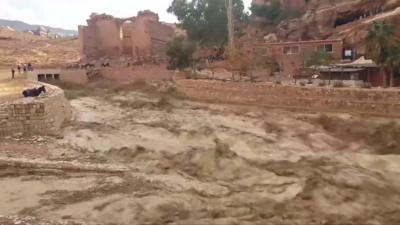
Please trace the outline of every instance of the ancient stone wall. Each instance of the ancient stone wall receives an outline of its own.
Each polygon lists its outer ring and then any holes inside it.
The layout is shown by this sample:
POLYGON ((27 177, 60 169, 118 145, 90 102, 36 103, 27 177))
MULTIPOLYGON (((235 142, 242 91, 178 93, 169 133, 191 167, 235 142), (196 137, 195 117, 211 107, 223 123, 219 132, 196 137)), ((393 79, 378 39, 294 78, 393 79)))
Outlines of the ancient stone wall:
POLYGON ((135 58, 142 57, 146 57, 151 56, 151 36, 149 27, 148 27, 152 20, 147 20, 147 16, 145 17, 140 17, 136 19, 133 21, 134 25, 132 28, 132 42, 133 50, 132 54, 135 58))
POLYGON ((373 114, 387 116, 400 116, 400 90, 359 89, 306 87, 287 86, 267 84, 235 83, 228 83, 213 81, 177 80, 178 88, 189 97, 199 100, 211 102, 218 102, 246 104, 267 107, 297 108, 307 110, 348 112, 373 114))
POLYGON ((81 84, 86 84, 88 83, 87 74, 88 71, 84 70, 74 69, 37 69, 34 71, 29 73, 27 78, 31 81, 35 82, 40 81, 49 83, 58 82, 74 83, 81 84), (45 76, 46 78, 48 74, 52 78, 48 79, 40 80, 40 76, 45 76), (58 75, 58 79, 54 78, 58 75))
POLYGON ((97 36, 97 43, 98 43, 97 47, 102 55, 107 55, 111 57, 116 57, 120 55, 121 55, 122 51, 121 29, 119 24, 115 21, 111 19, 107 20, 100 20, 96 21, 95 25, 97 36))
POLYGON ((164 57, 166 56, 166 52, 165 50, 168 42, 172 40, 174 36, 174 30, 172 27, 164 25, 165 24, 155 23, 154 22, 149 24, 149 26, 151 37, 151 41, 152 45, 151 47, 152 51, 152 55, 157 56, 164 57))
POLYGON ((78 29, 79 35, 79 39, 78 37, 80 53, 82 59, 85 60, 88 54, 85 44, 87 39, 87 28, 84 26, 79 26, 78 29))
POLYGON ((165 52, 166 42, 173 39, 175 32, 171 25, 160 23, 158 15, 150 11, 143 11, 138 13, 137 17, 125 18, 117 18, 104 14, 100 15, 96 14, 92 14, 87 26, 80 26, 79 31, 82 59, 97 59, 105 57, 108 58, 117 58, 123 56, 138 58, 143 57, 158 56, 160 52, 165 52))
POLYGON ((65 97, 63 90, 51 85, 46 85, 48 92, 48 96, 41 98, 25 98, 10 102, 5 102, 0 104, 0 136, 12 135, 18 133, 26 135, 56 135, 59 133, 63 123, 71 119, 72 112, 69 103, 65 97))
POLYGON ((122 31, 122 34, 123 50, 122 54, 127 55, 132 54, 133 49, 133 45, 132 36, 134 35, 133 30, 134 32, 134 25, 131 21, 127 21, 123 23, 121 27, 122 31))

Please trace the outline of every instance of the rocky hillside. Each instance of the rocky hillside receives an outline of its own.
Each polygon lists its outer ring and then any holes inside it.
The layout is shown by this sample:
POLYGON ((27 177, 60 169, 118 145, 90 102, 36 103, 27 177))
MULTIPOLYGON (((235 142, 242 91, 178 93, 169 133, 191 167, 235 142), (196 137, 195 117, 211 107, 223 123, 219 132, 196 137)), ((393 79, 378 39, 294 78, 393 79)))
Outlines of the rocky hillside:
POLYGON ((79 34, 76 30, 69 30, 58 28, 51 27, 47 26, 37 25, 33 25, 20 21, 10 20, 0 19, 0 27, 9 27, 13 29, 21 32, 26 31, 35 31, 41 28, 43 29, 43 28, 47 30, 51 33, 56 34, 60 36, 75 36, 79 34))
POLYGON ((77 38, 67 38, 53 39, 38 36, 27 33, 23 33, 6 28, 0 28, 0 67, 9 67, 13 65, 24 63, 32 63, 36 65, 51 65, 72 62, 78 61, 80 57, 79 52, 79 43, 77 38))
POLYGON ((257 25, 264 30, 269 30, 262 35, 267 35, 267 39, 271 41, 282 40, 294 41, 333 38, 343 38, 346 45, 357 48, 362 52, 363 41, 370 26, 376 21, 389 21, 400 26, 400 0, 312 0, 306 1, 304 13, 301 17, 289 20, 285 20, 278 25, 271 29, 270 25, 264 23, 264 27, 257 25))

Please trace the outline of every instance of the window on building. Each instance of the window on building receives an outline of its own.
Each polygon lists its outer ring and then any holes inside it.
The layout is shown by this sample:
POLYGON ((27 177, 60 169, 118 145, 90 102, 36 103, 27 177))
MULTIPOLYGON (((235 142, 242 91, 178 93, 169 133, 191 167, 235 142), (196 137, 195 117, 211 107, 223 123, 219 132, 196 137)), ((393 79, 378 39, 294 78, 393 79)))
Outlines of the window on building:
POLYGON ((333 45, 331 44, 326 44, 318 46, 318 51, 324 51, 322 52, 332 53, 333 51, 333 45))
POLYGON ((38 81, 45 81, 46 77, 45 79, 45 74, 38 74, 37 77, 38 77, 38 81))
POLYGON ((344 56, 347 57, 352 57, 353 53, 351 49, 346 49, 344 52, 344 56))
POLYGON ((285 46, 283 50, 284 54, 288 55, 299 54, 299 46, 285 46))

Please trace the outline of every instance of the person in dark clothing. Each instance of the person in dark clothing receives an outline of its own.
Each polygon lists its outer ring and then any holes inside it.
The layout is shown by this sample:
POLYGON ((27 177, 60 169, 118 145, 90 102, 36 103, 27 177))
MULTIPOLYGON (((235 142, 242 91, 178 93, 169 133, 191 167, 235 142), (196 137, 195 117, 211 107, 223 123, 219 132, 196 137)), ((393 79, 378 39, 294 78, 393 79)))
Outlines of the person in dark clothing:
POLYGON ((24 75, 27 71, 27 68, 24 64, 23 69, 24 75))
POLYGON ((19 75, 21 72, 21 66, 19 65, 17 67, 19 75))
POLYGON ((28 63, 27 69, 29 70, 27 71, 33 71, 33 67, 31 63, 28 63))
POLYGON ((13 67, 11 70, 12 75, 12 79, 16 78, 15 77, 15 69, 13 67))

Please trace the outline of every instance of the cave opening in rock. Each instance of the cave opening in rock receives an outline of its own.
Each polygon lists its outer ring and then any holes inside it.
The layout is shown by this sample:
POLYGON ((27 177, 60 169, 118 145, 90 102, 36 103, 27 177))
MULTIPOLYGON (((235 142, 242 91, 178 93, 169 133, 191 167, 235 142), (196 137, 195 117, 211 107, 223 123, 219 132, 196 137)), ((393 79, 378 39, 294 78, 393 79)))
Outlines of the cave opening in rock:
POLYGON ((363 17, 364 17, 364 13, 362 12, 355 12, 350 15, 342 16, 340 17, 339 15, 335 22, 335 27, 341 26, 358 20, 363 17))

